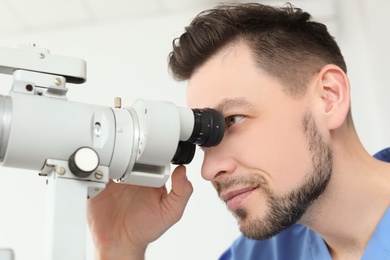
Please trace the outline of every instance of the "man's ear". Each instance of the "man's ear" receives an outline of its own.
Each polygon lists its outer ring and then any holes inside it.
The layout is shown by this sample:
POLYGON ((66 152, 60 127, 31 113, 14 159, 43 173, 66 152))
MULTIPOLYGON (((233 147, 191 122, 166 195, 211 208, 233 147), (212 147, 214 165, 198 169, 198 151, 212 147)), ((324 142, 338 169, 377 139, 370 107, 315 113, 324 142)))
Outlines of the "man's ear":
POLYGON ((322 103, 323 113, 328 129, 331 130, 339 128, 345 121, 347 117, 350 106, 350 84, 348 78, 342 69, 337 66, 332 64, 328 64, 322 68, 317 77, 317 90, 320 95, 322 103))

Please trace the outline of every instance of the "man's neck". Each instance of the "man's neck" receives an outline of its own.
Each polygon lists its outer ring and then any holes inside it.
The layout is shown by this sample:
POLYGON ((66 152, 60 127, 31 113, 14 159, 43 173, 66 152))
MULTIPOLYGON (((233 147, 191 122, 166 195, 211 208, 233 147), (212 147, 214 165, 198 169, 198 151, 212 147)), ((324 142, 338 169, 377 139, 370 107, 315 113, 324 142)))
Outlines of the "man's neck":
POLYGON ((348 153, 343 153, 335 154, 335 160, 332 178, 325 192, 310 208, 300 222, 320 234, 326 243, 328 247, 333 259, 360 259, 371 237, 383 215, 390 205, 390 164, 380 162, 373 158, 362 149, 351 151, 354 154, 348 153))

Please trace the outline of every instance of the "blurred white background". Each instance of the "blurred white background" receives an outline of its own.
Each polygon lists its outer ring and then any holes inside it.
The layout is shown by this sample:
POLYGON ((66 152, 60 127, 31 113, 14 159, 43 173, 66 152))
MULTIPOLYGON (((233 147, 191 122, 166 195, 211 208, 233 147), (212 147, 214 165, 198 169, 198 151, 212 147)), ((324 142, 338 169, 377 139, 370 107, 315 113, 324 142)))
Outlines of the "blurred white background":
MULTIPOLYGON (((40 47, 48 48, 53 54, 81 58, 87 61, 87 83, 80 85, 69 84, 68 100, 113 107, 113 98, 120 95, 124 106, 131 106, 135 99, 141 98, 171 101, 185 107, 185 83, 177 83, 168 75, 167 58, 173 38, 180 35, 184 28, 199 11, 215 6, 219 1, 207 0, 145 0, 141 1, 127 0, 70 0, 64 1, 35 0, 0 0, 0 47, 14 47, 18 44, 35 44, 40 47)), ((390 145, 390 119, 387 113, 390 109, 388 80, 390 31, 388 30, 390 1, 382 0, 292 0, 291 3, 312 13, 314 18, 325 23, 341 46, 347 63, 352 84, 352 110, 356 126, 363 143, 371 154, 390 145)), ((194 161, 188 168, 188 177, 193 183, 195 190, 181 221, 148 248, 147 259, 217 259, 239 233, 234 219, 217 197, 210 184, 202 180, 200 174, 201 152, 198 152, 194 161)), ((37 172, 4 168, 0 168, 0 248, 12 248, 15 252, 15 260, 42 259, 43 251, 46 187, 44 178, 38 177, 37 172)), ((12 76, 0 74, 0 94, 7 95, 11 86, 12 76)), ((286 1, 271 0, 260 2, 283 5, 286 1)), ((93 259, 90 241, 87 250, 87 259, 93 259)))

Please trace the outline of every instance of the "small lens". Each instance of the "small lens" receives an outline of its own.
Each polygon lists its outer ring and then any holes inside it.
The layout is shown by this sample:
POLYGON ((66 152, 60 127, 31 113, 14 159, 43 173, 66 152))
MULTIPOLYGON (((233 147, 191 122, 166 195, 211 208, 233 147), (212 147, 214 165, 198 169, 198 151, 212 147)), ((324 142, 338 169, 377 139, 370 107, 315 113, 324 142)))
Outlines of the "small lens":
POLYGON ((223 115, 219 111, 209 108, 204 109, 193 109, 194 117, 195 117, 194 124, 194 128, 191 137, 186 141, 194 144, 205 147, 209 147, 218 145, 221 141, 223 137, 225 129, 225 121, 223 115))

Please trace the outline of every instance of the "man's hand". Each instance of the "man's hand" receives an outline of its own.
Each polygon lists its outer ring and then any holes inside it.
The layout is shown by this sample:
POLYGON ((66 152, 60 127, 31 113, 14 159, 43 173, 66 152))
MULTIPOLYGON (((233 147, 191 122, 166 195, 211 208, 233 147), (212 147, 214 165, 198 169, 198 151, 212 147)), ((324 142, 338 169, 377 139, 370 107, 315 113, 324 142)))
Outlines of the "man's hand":
POLYGON ((147 245, 158 238, 181 218, 185 207, 193 190, 191 183, 186 179, 186 170, 184 166, 178 166, 172 174, 172 189, 168 194, 166 187, 157 188, 120 184, 110 181, 105 189, 97 197, 88 200, 88 222, 95 248, 95 259, 143 259, 147 245))

